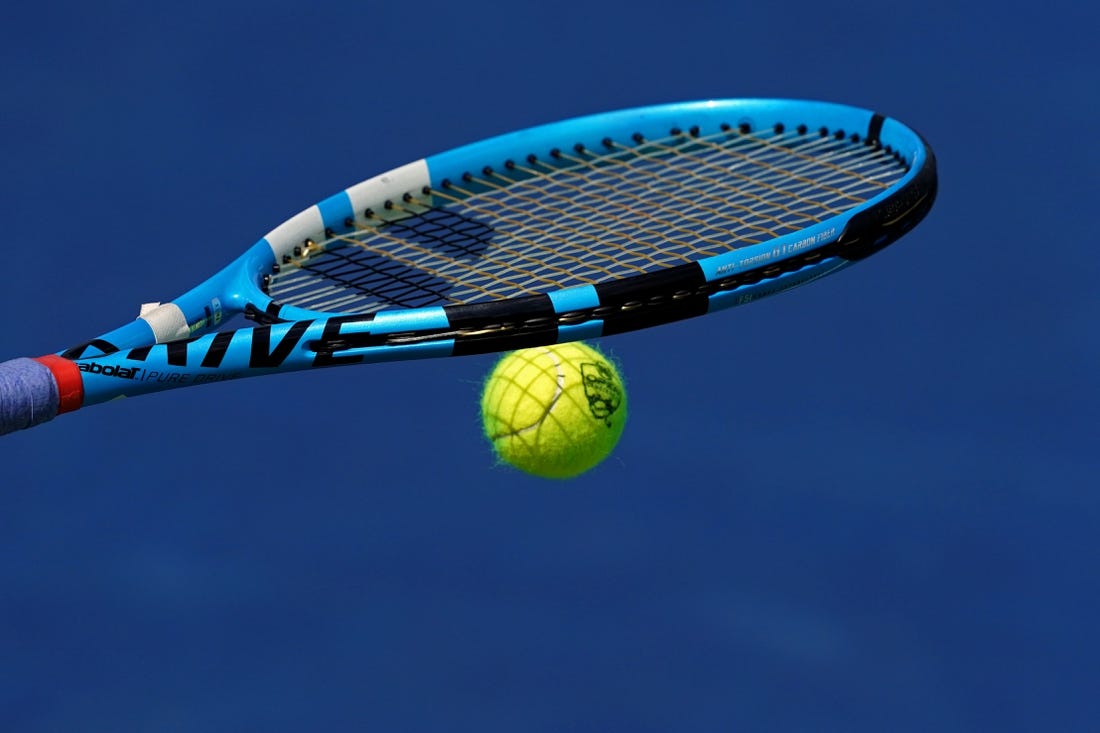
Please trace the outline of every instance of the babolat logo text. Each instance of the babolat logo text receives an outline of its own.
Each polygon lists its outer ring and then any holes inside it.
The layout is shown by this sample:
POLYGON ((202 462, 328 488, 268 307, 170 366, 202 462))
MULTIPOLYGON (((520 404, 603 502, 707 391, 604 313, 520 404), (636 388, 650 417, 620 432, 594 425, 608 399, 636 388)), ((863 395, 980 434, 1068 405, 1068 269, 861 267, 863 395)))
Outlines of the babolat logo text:
POLYGON ((136 379, 141 370, 139 367, 123 367, 112 365, 105 366, 95 362, 80 362, 77 364, 79 371, 95 374, 126 379, 136 379))

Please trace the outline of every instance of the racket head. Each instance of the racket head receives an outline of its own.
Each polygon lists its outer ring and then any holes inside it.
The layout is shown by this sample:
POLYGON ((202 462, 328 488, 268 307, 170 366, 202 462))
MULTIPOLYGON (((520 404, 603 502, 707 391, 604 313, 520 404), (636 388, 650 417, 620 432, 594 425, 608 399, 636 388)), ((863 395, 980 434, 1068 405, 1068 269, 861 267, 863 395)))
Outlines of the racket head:
POLYGON ((935 196, 935 158, 921 136, 896 120, 844 105, 786 100, 709 100, 604 113, 507 134, 431 156, 346 189, 284 223, 256 245, 258 268, 247 273, 253 297, 269 319, 287 320, 399 310, 406 326, 458 332, 460 349, 483 351, 615 333, 708 312, 773 294, 844 267, 893 241, 926 214, 935 196), (491 330, 508 318, 520 323, 511 335, 491 330))
MULTIPOLYGON (((409 163, 340 191, 283 222, 210 280, 140 318, 149 328, 131 324, 89 344, 100 352, 193 337, 218 327, 238 312, 262 324, 334 317, 373 324, 365 329, 378 338, 357 341, 358 347, 399 346, 434 340, 453 342, 453 353, 475 353, 608 335, 707 313, 775 294, 835 271, 889 244, 921 219, 934 201, 936 180, 934 155, 921 136, 900 122, 866 110, 824 102, 754 99, 687 102, 603 113, 512 132, 409 163)), ((92 352, 85 345, 64 353, 72 359, 92 352)))

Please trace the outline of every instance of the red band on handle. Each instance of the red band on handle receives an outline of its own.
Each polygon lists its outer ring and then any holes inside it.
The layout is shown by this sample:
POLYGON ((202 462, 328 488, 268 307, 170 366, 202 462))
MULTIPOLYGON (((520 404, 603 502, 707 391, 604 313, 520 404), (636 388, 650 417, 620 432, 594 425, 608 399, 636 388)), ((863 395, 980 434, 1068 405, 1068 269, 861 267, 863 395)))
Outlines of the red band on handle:
POLYGON ((73 361, 54 355, 33 358, 48 368, 54 377, 58 387, 59 397, 58 414, 76 410, 82 407, 84 396, 83 384, 81 374, 77 366, 73 361))

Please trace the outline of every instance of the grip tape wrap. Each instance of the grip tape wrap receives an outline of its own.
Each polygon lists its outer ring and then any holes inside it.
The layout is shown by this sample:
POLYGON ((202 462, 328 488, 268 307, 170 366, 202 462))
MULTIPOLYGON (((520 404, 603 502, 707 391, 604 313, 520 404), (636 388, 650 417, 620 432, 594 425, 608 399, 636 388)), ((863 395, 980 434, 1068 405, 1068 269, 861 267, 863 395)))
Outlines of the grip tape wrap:
POLYGON ((53 355, 36 359, 20 358, 0 363, 0 435, 35 426, 53 419, 57 414, 77 409, 81 406, 83 399, 82 379, 74 362, 53 355))

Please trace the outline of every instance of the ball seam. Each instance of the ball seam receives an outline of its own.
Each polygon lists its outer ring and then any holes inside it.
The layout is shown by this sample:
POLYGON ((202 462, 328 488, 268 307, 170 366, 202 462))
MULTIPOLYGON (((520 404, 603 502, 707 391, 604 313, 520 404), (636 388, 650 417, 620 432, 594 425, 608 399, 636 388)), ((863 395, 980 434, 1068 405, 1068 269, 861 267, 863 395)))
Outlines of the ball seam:
POLYGON ((490 439, 494 441, 505 438, 516 437, 538 429, 550 414, 563 394, 565 385, 565 376, 560 359, 553 350, 543 347, 541 352, 551 358, 556 372, 555 384, 555 393, 545 408, 540 418, 535 422, 522 428, 494 435, 490 439))

